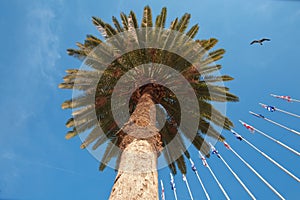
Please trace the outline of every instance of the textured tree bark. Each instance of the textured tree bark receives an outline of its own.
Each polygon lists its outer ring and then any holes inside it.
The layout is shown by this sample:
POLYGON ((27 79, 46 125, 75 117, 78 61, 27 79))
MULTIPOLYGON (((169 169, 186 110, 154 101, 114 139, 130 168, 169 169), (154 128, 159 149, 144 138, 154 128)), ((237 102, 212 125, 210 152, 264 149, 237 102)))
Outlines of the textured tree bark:
POLYGON ((122 141, 120 146, 123 150, 120 161, 117 175, 110 196, 110 200, 158 200, 158 184, 157 161, 158 153, 161 149, 160 135, 155 125, 156 119, 156 114, 155 105, 150 94, 143 94, 134 112, 131 116, 127 125, 123 129, 122 141))
POLYGON ((119 168, 110 197, 110 200, 158 200, 158 176, 156 167, 157 163, 157 155, 152 146, 147 140, 140 140, 134 139, 125 149, 122 154, 119 168))

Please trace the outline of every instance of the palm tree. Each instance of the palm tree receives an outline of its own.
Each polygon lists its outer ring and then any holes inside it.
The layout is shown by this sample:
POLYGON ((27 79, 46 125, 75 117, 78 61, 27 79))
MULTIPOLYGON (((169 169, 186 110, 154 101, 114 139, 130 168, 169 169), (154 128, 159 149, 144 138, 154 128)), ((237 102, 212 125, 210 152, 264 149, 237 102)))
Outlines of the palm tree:
MULTIPOLYGON (((228 130, 233 126, 232 122, 212 105, 213 102, 238 101, 238 97, 230 93, 228 88, 217 83, 234 79, 227 75, 212 75, 222 67, 213 63, 221 58, 226 51, 222 49, 210 51, 217 43, 217 39, 213 38, 206 40, 193 40, 199 29, 198 25, 194 25, 186 32, 191 15, 187 14, 172 21, 169 28, 165 28, 167 8, 163 8, 153 24, 151 8, 145 6, 142 21, 139 27, 135 13, 131 11, 127 17, 124 13, 120 13, 121 23, 114 17, 112 19, 114 27, 96 17, 91 18, 94 24, 105 39, 105 42, 92 35, 87 35, 86 39, 83 44, 77 43, 78 49, 68 49, 68 54, 82 60, 89 69, 69 69, 60 88, 81 91, 79 96, 66 101, 62 105, 62 109, 73 109, 72 117, 67 121, 66 126, 73 129, 67 133, 66 138, 69 139, 83 132, 90 132, 80 147, 85 148, 91 145, 93 150, 107 143, 99 169, 103 171, 112 158, 116 158, 117 174, 111 194, 109 199, 158 199, 158 186, 157 163, 158 157, 162 154, 166 160, 172 173, 176 175, 178 167, 182 174, 186 174, 185 158, 191 158, 185 141, 188 141, 209 158, 210 146, 204 138, 205 135, 224 142, 224 137, 215 129, 215 125, 228 130), (162 74, 167 67, 163 66, 167 66, 179 72, 193 89, 196 99, 196 103, 192 102, 193 97, 185 90, 180 91, 184 98, 184 107, 180 104, 180 100, 173 90, 152 81, 153 76, 162 74), (124 95, 130 94, 130 99, 128 105, 130 116, 126 123, 121 124, 114 118, 113 109, 120 110, 125 102, 118 102, 112 105, 113 94, 116 86, 121 77, 134 69, 135 76, 131 76, 130 81, 137 82, 149 79, 146 85, 132 87, 132 83, 125 79, 122 90, 117 92, 117 98, 121 100, 124 95), (188 125, 180 126, 183 122, 181 116, 183 111, 188 114, 190 121, 197 121, 197 126, 195 131, 188 125), (164 44, 162 48, 149 47, 143 43, 152 39, 155 44, 164 44), (140 47, 122 54, 118 53, 136 45, 140 47), (109 54, 114 54, 112 61, 108 63, 109 54), (161 122, 162 129, 158 130, 156 122, 161 122), (181 56, 175 53, 180 48, 181 56), (191 59, 184 59, 187 55, 191 59), (193 108, 199 106, 199 110, 193 108)), ((169 75, 162 75, 162 79, 167 80, 176 88, 187 83, 179 79, 174 79, 169 75)))

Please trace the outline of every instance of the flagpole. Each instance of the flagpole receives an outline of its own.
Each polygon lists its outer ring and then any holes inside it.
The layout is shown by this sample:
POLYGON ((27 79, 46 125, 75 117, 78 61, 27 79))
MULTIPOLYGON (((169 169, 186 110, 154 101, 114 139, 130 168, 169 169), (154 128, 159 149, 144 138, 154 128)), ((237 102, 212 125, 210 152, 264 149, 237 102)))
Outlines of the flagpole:
POLYGON ((177 200, 177 197, 175 184, 174 179, 172 173, 170 173, 171 182, 172 186, 175 199, 176 200, 177 200))
POLYGON ((231 151, 247 166, 254 174, 268 186, 280 199, 285 200, 285 198, 275 189, 257 172, 253 167, 252 169, 252 166, 243 159, 231 146, 231 151))
POLYGON ((222 161, 234 176, 241 185, 253 200, 257 199, 255 197, 245 185, 238 176, 232 169, 221 155, 220 154, 220 158, 222 161))
POLYGON ((186 176, 183 174, 182 173, 183 180, 185 183, 189 193, 191 200, 194 200, 189 186, 186 176))
POLYGON ((249 113, 255 116, 263 119, 270 122, 271 123, 272 123, 287 130, 296 134, 300 136, 300 132, 297 131, 287 127, 283 125, 269 119, 261 115, 255 113, 251 111, 249 111, 249 113))
MULTIPOLYGON (((277 111, 290 115, 295 117, 300 118, 300 116, 296 114, 283 110, 278 108, 279 107, 274 107, 275 109, 275 111, 277 111)), ((268 105, 262 103, 258 103, 263 107, 266 108, 268 105)))
POLYGON ((287 100, 293 102, 300 102, 300 100, 289 98, 290 99, 286 99, 279 95, 271 94, 270 95, 276 98, 279 98, 287 100))
MULTIPOLYGON (((195 170, 192 171, 194 171, 203 190, 207 199, 208 200, 210 200, 210 198, 208 194, 202 181, 195 167, 195 170)), ((189 159, 192 166, 194 166, 194 163, 191 158, 189 159)))
MULTIPOLYGON (((256 132, 257 132, 271 140, 275 142, 283 147, 299 156, 300 156, 300 153, 292 148, 281 142, 282 141, 277 140, 263 132, 256 128, 252 126, 256 132)), ((242 120, 241 122, 243 122, 242 120)))
POLYGON ((244 141, 250 146, 266 158, 282 170, 294 179, 299 182, 300 182, 300 179, 293 174, 278 163, 270 157, 255 146, 247 140, 244 137, 243 140, 244 141))
MULTIPOLYGON (((231 200, 230 199, 228 195, 221 184, 218 180, 217 178, 211 169, 208 163, 206 161, 207 166, 206 166, 209 170, 214 179, 218 185, 222 192, 226 198, 227 200, 231 200)), ((202 153, 199 151, 200 156, 203 157, 202 153)))
POLYGON ((161 195, 161 199, 164 200, 165 200, 165 196, 164 189, 163 181, 161 180, 160 179, 161 185, 161 191, 162 191, 161 195))

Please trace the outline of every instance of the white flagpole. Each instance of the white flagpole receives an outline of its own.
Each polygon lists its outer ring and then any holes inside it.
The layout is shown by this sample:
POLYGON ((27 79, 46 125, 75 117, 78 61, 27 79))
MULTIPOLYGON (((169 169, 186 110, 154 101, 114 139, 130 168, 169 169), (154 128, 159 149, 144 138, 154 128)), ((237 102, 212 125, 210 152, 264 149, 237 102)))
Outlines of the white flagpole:
MULTIPOLYGON (((207 166, 206 166, 209 170, 214 179, 218 185, 222 192, 226 198, 227 200, 231 200, 230 199, 228 195, 221 184, 218 180, 217 178, 211 169, 208 163, 206 161, 207 166)), ((203 157, 202 153, 199 151, 200 156, 203 157)))
POLYGON ((294 179, 299 182, 300 182, 300 179, 293 174, 278 163, 266 154, 251 143, 244 138, 243 137, 243 141, 244 141, 250 146, 266 158, 282 170, 294 179))
POLYGON ((207 199, 208 200, 210 200, 210 198, 208 194, 202 181, 200 177, 194 164, 194 163, 191 158, 189 159, 193 170, 195 173, 202 188, 204 192, 207 199), (194 170, 193 168, 194 165, 194 170))
POLYGON ((249 111, 249 113, 255 116, 263 119, 270 122, 271 123, 272 123, 287 130, 296 134, 300 136, 300 132, 297 131, 287 127, 283 125, 269 119, 261 115, 255 113, 251 111, 249 111))
POLYGON ((257 199, 255 197, 245 185, 238 176, 227 163, 220 154, 220 158, 222 161, 234 176, 241 185, 253 200, 257 199))
POLYGON ((299 156, 300 156, 300 153, 292 148, 281 142, 282 141, 277 140, 263 132, 258 129, 256 129, 256 128, 252 126, 256 132, 257 132, 264 136, 280 145, 285 148, 299 156))
POLYGON ((193 200, 193 198, 188 182, 186 176, 183 174, 182 173, 183 180, 185 183, 189 193, 191 200, 193 200))
MULTIPOLYGON (((280 109, 277 107, 273 106, 275 110, 276 111, 277 111, 290 115, 295 117, 300 118, 300 116, 296 114, 290 112, 280 109)), ((268 105, 262 103, 258 103, 263 107, 266 108, 268 105)))
POLYGON ((175 183, 172 173, 170 173, 171 183, 172 186, 170 187, 172 187, 175 199, 176 200, 177 200, 177 195, 176 190, 175 183))
POLYGON ((161 199, 164 200, 165 200, 165 195, 163 182, 164 181, 160 180, 161 184, 161 199))
POLYGON ((252 166, 243 159, 231 146, 231 151, 247 166, 254 174, 268 186, 280 199, 285 200, 285 198, 275 189, 257 172, 253 167, 252 169, 252 166))
POLYGON ((273 94, 269 94, 272 96, 276 98, 279 98, 290 101, 291 102, 300 102, 300 100, 289 98, 290 99, 284 98, 283 97, 283 96, 273 94))

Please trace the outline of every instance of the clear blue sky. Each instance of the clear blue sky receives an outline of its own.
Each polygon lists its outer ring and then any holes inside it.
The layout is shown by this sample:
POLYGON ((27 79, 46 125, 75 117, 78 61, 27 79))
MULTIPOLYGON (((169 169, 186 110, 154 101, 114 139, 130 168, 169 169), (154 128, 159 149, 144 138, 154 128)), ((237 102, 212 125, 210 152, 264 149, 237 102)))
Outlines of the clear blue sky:
MULTIPOLYGON (((299 120, 280 113, 269 113, 258 106, 259 101, 300 114, 300 103, 289 103, 270 97, 270 93, 288 95, 300 99, 299 87, 300 83, 299 75, 300 69, 299 53, 300 37, 300 2, 294 1, 249 0, 220 0, 160 1, 156 0, 138 1, 85 1, 49 0, 45 1, 1 0, 0 5, 0 39, 1 43, 0 66, 1 70, 0 89, 1 93, 0 106, 1 114, 0 149, 0 198, 8 198, 41 200, 54 199, 108 199, 116 172, 111 169, 106 169, 103 174, 98 171, 98 162, 88 152, 79 149, 81 141, 78 137, 68 142, 64 138, 67 129, 64 125, 70 115, 70 111, 64 111, 59 107, 63 101, 71 97, 71 92, 59 90, 57 86, 61 81, 65 69, 80 66, 79 61, 67 56, 66 49, 75 46, 75 42, 83 40, 86 34, 98 34, 91 22, 91 16, 98 16, 110 22, 112 16, 119 16, 120 11, 128 12, 133 9, 140 20, 143 7, 149 4, 153 10, 153 15, 157 14, 164 5, 168 8, 168 24, 175 17, 188 12, 192 14, 191 24, 199 23, 200 30, 196 38, 203 39, 214 37, 219 39, 218 48, 225 48, 227 52, 224 58, 219 63, 223 65, 222 73, 231 75, 236 79, 228 84, 232 92, 240 96, 240 102, 228 105, 228 116, 235 122, 236 130, 296 175, 300 177, 300 158, 257 134, 252 135, 237 122, 240 118, 299 150, 300 137, 248 114, 249 110, 259 112, 272 119, 300 131, 299 120), (272 41, 262 45, 249 46, 252 39, 257 39, 268 36, 272 41)), ((231 133, 223 132, 229 143, 287 199, 298 199, 300 194, 299 184, 245 144, 236 140, 231 133)), ((219 151, 249 188, 260 199, 276 199, 275 195, 230 152, 223 148, 222 144, 216 144, 219 151)), ((213 156, 207 161, 232 199, 250 199, 220 160, 213 156)), ((225 199, 206 169, 198 158, 196 152, 192 149, 195 163, 212 199, 225 199)), ((205 197, 190 167, 187 175, 195 199, 201 199, 205 197)), ((164 181, 167 199, 173 199, 169 184, 169 169, 159 170, 159 178, 164 181)), ((175 177, 179 199, 184 200, 190 198, 179 174, 175 177)))

